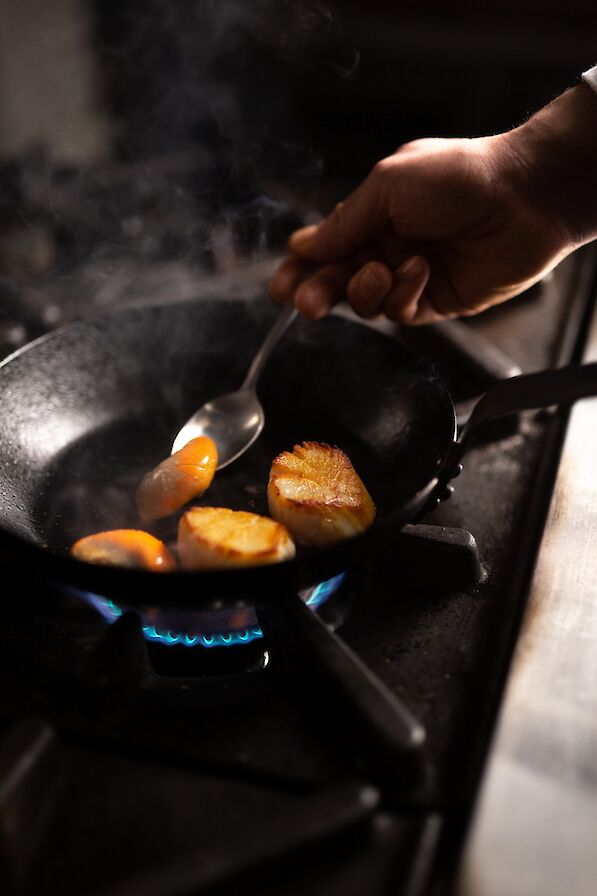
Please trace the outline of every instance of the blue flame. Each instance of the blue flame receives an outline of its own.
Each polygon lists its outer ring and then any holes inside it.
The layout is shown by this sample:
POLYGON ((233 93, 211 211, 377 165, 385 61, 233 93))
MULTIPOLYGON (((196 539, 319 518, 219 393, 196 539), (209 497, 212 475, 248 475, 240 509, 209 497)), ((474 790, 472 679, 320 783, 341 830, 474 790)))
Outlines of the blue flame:
MULTIPOLYGON (((143 633, 148 640, 170 646, 178 645, 186 647, 202 646, 207 648, 218 647, 226 647, 249 643, 263 637, 262 629, 257 626, 241 630, 211 634, 187 633, 158 628, 154 625, 143 624, 143 633)), ((325 602, 340 586, 345 577, 345 573, 341 573, 336 576, 302 592, 300 596, 311 609, 315 610, 325 602)), ((123 609, 111 600, 89 592, 85 592, 86 601, 94 606, 107 621, 112 623, 124 613, 123 609)))
POLYGON ((319 584, 313 588, 301 593, 301 596, 307 605, 313 609, 316 609, 324 603, 341 585, 345 577, 346 573, 342 572, 334 577, 319 584))

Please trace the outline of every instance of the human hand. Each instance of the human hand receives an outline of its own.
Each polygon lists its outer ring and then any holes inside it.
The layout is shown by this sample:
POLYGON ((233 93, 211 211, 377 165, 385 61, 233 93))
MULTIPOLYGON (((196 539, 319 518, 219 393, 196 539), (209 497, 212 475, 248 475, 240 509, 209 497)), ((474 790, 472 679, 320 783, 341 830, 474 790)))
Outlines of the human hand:
POLYGON ((381 314, 405 324, 425 324, 447 318, 475 314, 520 293, 540 279, 579 244, 565 221, 546 202, 526 149, 533 144, 523 127, 506 134, 476 139, 423 139, 404 145, 394 154, 379 162, 363 183, 320 224, 296 231, 289 240, 291 253, 271 279, 269 289, 274 300, 283 303, 293 300, 301 313, 307 318, 320 318, 345 297, 356 312, 366 318, 381 314))

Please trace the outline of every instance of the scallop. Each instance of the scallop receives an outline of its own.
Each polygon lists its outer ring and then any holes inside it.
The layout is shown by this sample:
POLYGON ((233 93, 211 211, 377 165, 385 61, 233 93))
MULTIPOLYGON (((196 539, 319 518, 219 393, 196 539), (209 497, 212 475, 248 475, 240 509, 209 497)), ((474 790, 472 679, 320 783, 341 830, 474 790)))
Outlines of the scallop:
POLYGON ((321 547, 333 544, 361 533, 373 523, 376 511, 374 503, 347 455, 339 448, 317 442, 306 442, 295 446, 292 452, 283 452, 274 459, 270 472, 268 488, 268 502, 271 515, 288 529, 295 541, 303 545, 321 547))
POLYGON ((164 543, 150 534, 141 530, 119 529, 100 532, 80 539, 71 548, 70 553, 75 559, 95 564, 136 568, 158 572, 173 571, 177 567, 174 558, 164 543))
POLYGON ((136 499, 139 516, 145 522, 169 516, 189 501, 202 495, 211 484, 217 467, 218 455, 214 441, 210 437, 202 436, 190 441, 180 450, 166 459, 144 477, 137 491, 136 499))
POLYGON ((178 534, 178 551, 182 568, 193 570, 210 570, 270 564, 290 559, 296 554, 294 544, 284 526, 274 520, 252 513, 217 507, 194 507, 187 511, 180 520, 178 534))

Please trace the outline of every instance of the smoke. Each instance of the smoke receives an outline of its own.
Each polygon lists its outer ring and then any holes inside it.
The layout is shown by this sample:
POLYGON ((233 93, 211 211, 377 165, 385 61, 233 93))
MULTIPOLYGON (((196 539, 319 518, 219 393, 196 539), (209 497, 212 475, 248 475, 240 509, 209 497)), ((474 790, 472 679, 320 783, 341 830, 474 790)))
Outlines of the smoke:
POLYGON ((358 52, 343 45, 339 19, 330 6, 319 2, 292 2, 288 0, 206 0, 190 3, 185 0, 131 0, 109 12, 98 10, 98 31, 110 50, 106 57, 110 78, 108 89, 111 106, 118 111, 118 153, 125 158, 148 158, 189 145, 201 147, 215 162, 219 157, 217 188, 224 201, 242 201, 243 180, 248 174, 285 176, 297 188, 318 178, 321 170, 321 151, 312 142, 300 108, 301 72, 332 71, 341 78, 353 78, 358 66, 358 52))
POLYGON ((134 294, 151 299, 149 283, 162 295, 164 281, 174 283, 167 295, 189 294, 192 274, 232 271, 247 261, 257 261, 278 247, 311 210, 323 172, 322 146, 310 130, 305 80, 351 79, 358 68, 358 53, 344 42, 339 14, 328 3, 306 0, 123 0, 117 4, 77 0, 93 13, 87 49, 95 85, 102 85, 102 94, 89 97, 89 105, 108 118, 112 147, 108 160, 83 162, 58 161, 51 145, 37 145, 16 159, 0 159, 0 323, 13 342, 7 350, 47 329, 134 294), (25 322, 26 334, 14 326, 25 322))

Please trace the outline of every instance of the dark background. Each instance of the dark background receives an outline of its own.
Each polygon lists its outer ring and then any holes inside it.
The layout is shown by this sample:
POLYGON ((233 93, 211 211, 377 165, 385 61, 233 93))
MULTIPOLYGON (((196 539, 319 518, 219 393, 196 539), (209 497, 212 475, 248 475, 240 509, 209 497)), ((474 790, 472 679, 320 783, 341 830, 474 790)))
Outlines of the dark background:
POLYGON ((252 165, 292 186, 329 179, 355 182, 380 157, 405 140, 422 135, 475 135, 509 128, 570 83, 580 71, 597 61, 597 18, 590 2, 543 3, 513 2, 487 4, 424 2, 292 2, 288 0, 223 0, 216 2, 177 0, 94 0, 3 0, 0 79, 0 152, 21 153, 36 143, 48 146, 56 159, 80 162, 147 158, 194 144, 213 153, 227 153, 241 166, 252 165))
POLYGON ((114 145, 118 154, 140 156, 190 141, 231 151, 239 163, 256 164, 260 170, 293 187, 337 181, 339 191, 359 180, 373 163, 405 140, 424 135, 478 135, 509 129, 573 82, 574 78, 597 60, 597 17, 588 3, 542 4, 539 12, 529 3, 478 4, 393 2, 294 3, 290 0, 210 3, 170 3, 166 8, 162 0, 132 0, 112 7, 96 3, 95 32, 98 36, 106 106, 119 117, 114 145))
POLYGON ((597 59, 597 19, 589 2, 541 3, 539 12, 528 2, 486 4, 429 2, 240 0, 3 0, 0 33, 0 355, 47 329, 97 307, 156 295, 180 298, 197 293, 196 276, 233 270, 280 250, 290 229, 325 211, 364 177, 376 160, 415 136, 488 134, 512 127, 567 86, 597 59))

